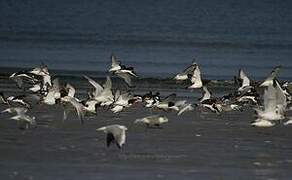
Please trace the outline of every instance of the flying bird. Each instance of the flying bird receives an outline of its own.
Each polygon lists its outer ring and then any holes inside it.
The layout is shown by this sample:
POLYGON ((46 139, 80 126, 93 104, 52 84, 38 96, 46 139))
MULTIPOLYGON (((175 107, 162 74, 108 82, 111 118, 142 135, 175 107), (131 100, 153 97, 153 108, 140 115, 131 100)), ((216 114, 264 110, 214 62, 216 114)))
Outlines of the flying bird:
POLYGON ((112 125, 106 126, 96 129, 96 131, 104 131, 102 132, 106 133, 106 144, 108 148, 112 143, 116 144, 119 149, 121 149, 124 144, 125 144, 126 140, 126 131, 128 130, 126 126, 116 124, 112 125))

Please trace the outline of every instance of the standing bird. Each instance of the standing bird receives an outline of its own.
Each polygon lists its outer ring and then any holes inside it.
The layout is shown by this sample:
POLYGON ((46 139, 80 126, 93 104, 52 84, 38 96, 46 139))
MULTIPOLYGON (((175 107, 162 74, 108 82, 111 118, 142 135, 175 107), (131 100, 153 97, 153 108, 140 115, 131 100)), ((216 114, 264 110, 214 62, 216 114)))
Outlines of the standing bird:
POLYGON ((96 131, 104 131, 102 132, 106 133, 106 141, 107 147, 109 147, 111 143, 115 143, 120 150, 125 143, 126 141, 126 130, 128 130, 126 126, 115 124, 113 125, 106 126, 96 129, 96 131))

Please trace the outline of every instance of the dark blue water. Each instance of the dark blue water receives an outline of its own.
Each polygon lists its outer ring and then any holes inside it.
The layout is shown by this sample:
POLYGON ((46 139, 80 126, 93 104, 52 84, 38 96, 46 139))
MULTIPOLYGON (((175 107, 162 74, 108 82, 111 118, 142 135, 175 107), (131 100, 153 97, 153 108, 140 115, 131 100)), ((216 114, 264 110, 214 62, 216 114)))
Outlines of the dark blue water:
POLYGON ((141 2, 128 0, 122 1, 23 1, 1 0, 0 5, 0 67, 29 67, 38 65, 43 61, 52 69, 87 71, 105 71, 110 65, 110 56, 113 52, 126 64, 135 66, 139 74, 143 77, 166 77, 171 76, 180 71, 196 58, 201 67, 204 78, 229 79, 236 74, 239 68, 244 68, 252 78, 260 79, 267 75, 275 65, 284 65, 279 78, 286 79, 292 79, 292 1, 258 1, 248 0, 243 2, 227 0, 223 1, 215 0, 206 0, 160 1, 150 0, 141 2))

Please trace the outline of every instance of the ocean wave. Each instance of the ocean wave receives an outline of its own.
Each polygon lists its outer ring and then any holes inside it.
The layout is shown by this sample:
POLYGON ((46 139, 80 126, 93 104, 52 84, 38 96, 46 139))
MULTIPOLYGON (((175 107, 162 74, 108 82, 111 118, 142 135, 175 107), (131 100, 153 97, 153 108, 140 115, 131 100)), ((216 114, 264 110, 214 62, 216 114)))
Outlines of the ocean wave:
POLYGON ((0 31, 0 41, 32 42, 37 43, 50 43, 79 44, 109 44, 135 46, 165 46, 163 47, 172 46, 195 47, 218 48, 261 49, 292 49, 292 44, 289 40, 281 41, 278 40, 274 41, 262 42, 255 39, 251 40, 239 39, 235 37, 230 39, 226 39, 222 38, 220 39, 209 37, 204 38, 200 38, 195 36, 187 37, 173 35, 173 37, 169 35, 147 36, 143 35, 139 36, 133 35, 103 35, 96 33, 55 32, 51 32, 19 31, 0 31))

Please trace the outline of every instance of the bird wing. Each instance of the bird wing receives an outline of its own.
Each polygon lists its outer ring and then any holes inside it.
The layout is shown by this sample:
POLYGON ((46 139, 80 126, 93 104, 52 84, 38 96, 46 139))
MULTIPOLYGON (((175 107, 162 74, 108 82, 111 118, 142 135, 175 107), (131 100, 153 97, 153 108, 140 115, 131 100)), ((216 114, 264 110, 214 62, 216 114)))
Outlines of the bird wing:
POLYGON ((120 63, 117 59, 116 56, 112 55, 111 57, 112 65, 111 64, 112 67, 119 66, 119 62, 120 63))
POLYGON ((120 71, 116 71, 115 73, 116 75, 124 80, 128 86, 132 86, 132 82, 131 75, 127 73, 124 73, 120 71))
POLYGON ((83 105, 76 100, 75 98, 71 97, 69 99, 70 104, 74 107, 77 112, 77 114, 81 123, 83 124, 84 122, 84 118, 85 114, 83 105))
POLYGON ((103 85, 103 88, 106 89, 111 89, 112 87, 112 82, 110 76, 108 76, 106 77, 106 81, 103 85))
POLYGON ((107 147, 109 147, 111 143, 115 141, 115 138, 113 134, 111 133, 107 133, 106 139, 107 147))
POLYGON ((123 144, 125 144, 126 139, 126 135, 125 130, 122 129, 118 127, 116 127, 114 132, 113 133, 115 139, 118 147, 121 148, 123 144))
POLYGON ((250 81, 246 74, 245 73, 241 68, 239 72, 239 77, 242 81, 242 83, 241 87, 250 86, 250 81))
POLYGON ((174 101, 176 97, 176 95, 177 94, 173 93, 169 95, 162 100, 162 102, 165 102, 174 101))
POLYGON ((286 100, 287 101, 286 95, 285 94, 283 90, 278 82, 279 81, 275 81, 276 85, 275 89, 276 91, 276 104, 281 106, 282 108, 286 109, 287 104, 286 100))
POLYGON ((198 65, 197 65, 193 73, 191 80, 192 83, 194 83, 198 81, 201 81, 201 75, 200 70, 198 65))
POLYGON ((100 94, 103 89, 103 87, 95 81, 87 76, 85 75, 84 74, 84 78, 86 78, 91 85, 95 88, 95 95, 96 95, 100 94))
POLYGON ((274 85, 269 85, 264 91, 264 108, 266 112, 275 111, 277 99, 276 101, 276 89, 272 86, 274 85))
POLYGON ((195 64, 193 64, 189 66, 185 69, 184 70, 181 74, 192 74, 195 69, 197 65, 195 64))

